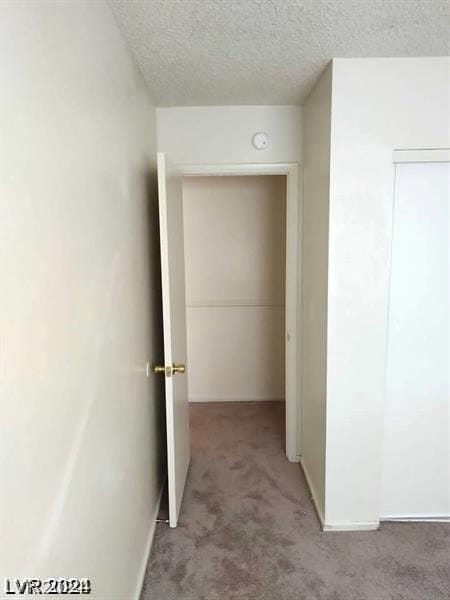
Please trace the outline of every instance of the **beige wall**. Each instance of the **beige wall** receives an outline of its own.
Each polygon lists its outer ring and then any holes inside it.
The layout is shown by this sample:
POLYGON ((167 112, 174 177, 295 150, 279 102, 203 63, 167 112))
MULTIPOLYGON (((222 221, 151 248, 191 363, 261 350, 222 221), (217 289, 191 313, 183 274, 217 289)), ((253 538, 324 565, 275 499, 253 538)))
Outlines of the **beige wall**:
POLYGON ((302 108, 298 106, 206 106, 202 107, 157 108, 158 138, 158 150, 167 153, 173 162, 180 164, 254 163, 299 162, 301 158, 302 145, 301 141, 302 131, 302 108), (252 135, 259 131, 265 131, 269 136, 269 147, 262 151, 256 150, 251 143, 252 135))
POLYGON ((316 85, 304 108, 304 210, 302 348, 303 403, 302 458, 326 530, 374 529, 379 525, 383 430, 386 384, 386 359, 394 180, 393 149, 449 148, 450 144, 448 89, 450 58, 335 59, 316 85))
POLYGON ((234 400, 277 399, 284 398, 284 311, 286 180, 283 176, 186 177, 183 185, 184 205, 189 382, 190 400, 234 400))
POLYGON ((325 501, 326 384, 328 265, 329 189, 330 181, 330 150, 332 71, 331 64, 315 86, 304 107, 305 128, 304 133, 304 187, 303 210, 303 258, 302 281, 302 397, 301 413, 302 433, 302 463, 319 510, 323 517, 325 501))
POLYGON ((162 396, 158 379, 146 379, 145 362, 160 359, 159 277, 155 209, 155 111, 105 2, 82 2, 25 1, 1 3, 2 166, 1 171, 2 232, 1 239, 2 271, 1 316, 2 396, 1 443, 2 473, 1 506, 2 552, 0 573, 13 577, 91 577, 93 584, 92 600, 136 598, 154 521, 154 512, 161 483, 162 434, 162 396))
POLYGON ((394 181, 393 149, 450 148, 449 105, 449 57, 424 58, 358 59, 337 59, 333 61, 333 84, 331 150, 327 379, 327 422, 326 519, 333 527, 377 526, 380 514, 380 480, 382 460, 383 423, 386 387, 386 359, 394 181))

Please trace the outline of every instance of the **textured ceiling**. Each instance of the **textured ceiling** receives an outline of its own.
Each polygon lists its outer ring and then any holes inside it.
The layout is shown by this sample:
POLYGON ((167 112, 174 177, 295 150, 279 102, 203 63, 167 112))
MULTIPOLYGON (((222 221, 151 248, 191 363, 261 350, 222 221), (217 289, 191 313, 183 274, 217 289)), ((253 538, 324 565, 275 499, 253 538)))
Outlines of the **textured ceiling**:
POLYGON ((121 28, 148 84, 155 104, 159 106, 266 104, 302 104, 326 64, 333 57, 431 56, 448 54, 449 22, 449 2, 445 0, 109 0, 121 28))

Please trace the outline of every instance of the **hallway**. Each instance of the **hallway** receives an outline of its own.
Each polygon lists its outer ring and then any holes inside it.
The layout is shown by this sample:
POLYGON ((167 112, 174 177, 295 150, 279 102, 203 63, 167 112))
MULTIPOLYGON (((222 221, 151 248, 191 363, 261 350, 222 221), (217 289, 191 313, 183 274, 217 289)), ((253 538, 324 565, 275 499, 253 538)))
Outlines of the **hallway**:
POLYGON ((299 465, 287 461, 283 450, 284 428, 284 405, 279 402, 229 402, 225 403, 195 403, 190 405, 191 435, 191 463, 178 528, 170 529, 164 524, 158 524, 140 600, 422 600, 426 598, 445 600, 450 586, 448 559, 450 548, 450 525, 427 523, 383 524, 378 532, 322 533, 299 465))

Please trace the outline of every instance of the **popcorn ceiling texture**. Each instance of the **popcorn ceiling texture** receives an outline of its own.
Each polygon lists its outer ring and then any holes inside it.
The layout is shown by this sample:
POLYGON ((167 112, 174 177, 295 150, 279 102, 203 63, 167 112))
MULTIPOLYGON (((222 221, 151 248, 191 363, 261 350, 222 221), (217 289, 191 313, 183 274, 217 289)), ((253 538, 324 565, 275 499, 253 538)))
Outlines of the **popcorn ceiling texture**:
POLYGON ((157 106, 262 104, 302 104, 328 61, 334 57, 353 57, 436 56, 448 54, 449 4, 446 0, 108 0, 141 69, 157 106))

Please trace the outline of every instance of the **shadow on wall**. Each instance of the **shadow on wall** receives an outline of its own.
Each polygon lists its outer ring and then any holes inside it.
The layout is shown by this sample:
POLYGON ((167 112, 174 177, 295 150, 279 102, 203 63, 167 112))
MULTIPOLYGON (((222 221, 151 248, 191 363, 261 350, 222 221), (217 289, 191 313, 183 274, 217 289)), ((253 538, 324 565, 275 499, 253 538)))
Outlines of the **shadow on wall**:
MULTIPOLYGON (((151 317, 151 336, 150 345, 154 350, 154 356, 149 357, 151 366, 164 360, 163 326, 162 313, 161 262, 158 192, 157 185, 157 171, 153 169, 143 173, 144 180, 146 201, 146 222, 148 229, 148 247, 145 251, 148 258, 149 276, 148 280, 149 286, 148 294, 154 301, 151 317)), ((167 456, 166 431, 165 386, 164 378, 150 374, 150 398, 154 398, 156 409, 158 439, 157 444, 160 454, 157 458, 157 462, 160 467, 160 474, 163 478, 166 472, 167 456)))

